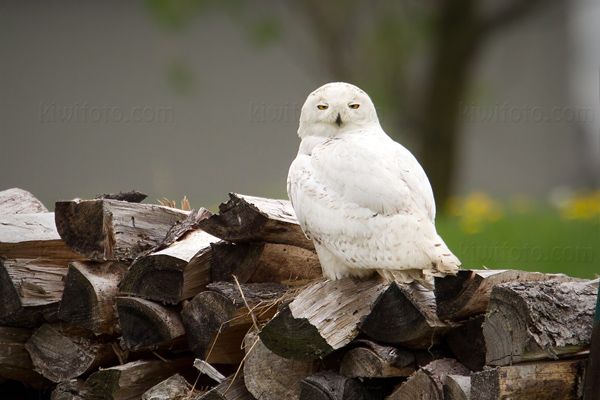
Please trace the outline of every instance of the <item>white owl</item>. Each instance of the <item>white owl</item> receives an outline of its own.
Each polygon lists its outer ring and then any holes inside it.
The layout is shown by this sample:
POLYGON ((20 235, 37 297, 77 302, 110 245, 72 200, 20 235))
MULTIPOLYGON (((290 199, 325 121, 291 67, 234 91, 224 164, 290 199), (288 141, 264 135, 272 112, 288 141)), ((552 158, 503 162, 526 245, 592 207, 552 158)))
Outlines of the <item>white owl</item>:
POLYGON ((390 138, 381 128, 374 105, 369 96, 354 85, 339 82, 324 85, 309 95, 302 108, 298 132, 301 142, 298 153, 289 170, 287 185, 288 194, 300 224, 308 238, 313 240, 323 269, 324 277, 333 280, 348 276, 364 277, 375 271, 390 281, 430 283, 433 276, 455 275, 461 263, 437 233, 435 227, 435 206, 432 188, 424 171, 414 156, 404 147, 390 138))

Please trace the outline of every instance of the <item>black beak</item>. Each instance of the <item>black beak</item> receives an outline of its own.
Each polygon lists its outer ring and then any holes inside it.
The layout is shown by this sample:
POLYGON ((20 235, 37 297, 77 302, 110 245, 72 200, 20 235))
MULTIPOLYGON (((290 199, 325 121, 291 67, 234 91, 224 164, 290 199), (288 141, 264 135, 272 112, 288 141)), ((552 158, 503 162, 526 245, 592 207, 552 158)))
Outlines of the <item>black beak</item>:
POLYGON ((341 126, 342 122, 340 114, 338 112, 338 115, 335 121, 339 128, 341 126))

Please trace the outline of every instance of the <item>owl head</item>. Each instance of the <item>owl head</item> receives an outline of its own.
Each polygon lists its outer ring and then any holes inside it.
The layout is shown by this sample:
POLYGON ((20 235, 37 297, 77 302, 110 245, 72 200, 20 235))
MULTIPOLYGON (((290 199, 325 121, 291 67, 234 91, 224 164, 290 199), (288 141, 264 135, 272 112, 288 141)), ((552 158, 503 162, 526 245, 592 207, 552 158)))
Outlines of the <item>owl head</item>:
POLYGON ((310 136, 334 137, 346 132, 367 128, 374 126, 380 127, 374 104, 368 95, 356 86, 342 82, 334 82, 322 86, 310 94, 302 107, 298 132, 301 139, 310 136))

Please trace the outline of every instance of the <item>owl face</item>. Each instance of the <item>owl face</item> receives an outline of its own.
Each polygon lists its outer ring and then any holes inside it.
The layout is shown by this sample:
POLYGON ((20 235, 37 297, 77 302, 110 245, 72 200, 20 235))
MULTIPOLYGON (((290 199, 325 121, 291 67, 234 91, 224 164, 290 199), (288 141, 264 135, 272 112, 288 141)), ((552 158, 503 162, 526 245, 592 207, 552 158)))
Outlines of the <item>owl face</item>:
POLYGON ((375 124, 379 127, 379 123, 374 105, 368 95, 357 87, 347 83, 337 82, 327 84, 319 88, 310 94, 302 108, 298 133, 300 137, 315 136, 334 137, 343 133, 369 127, 375 124))

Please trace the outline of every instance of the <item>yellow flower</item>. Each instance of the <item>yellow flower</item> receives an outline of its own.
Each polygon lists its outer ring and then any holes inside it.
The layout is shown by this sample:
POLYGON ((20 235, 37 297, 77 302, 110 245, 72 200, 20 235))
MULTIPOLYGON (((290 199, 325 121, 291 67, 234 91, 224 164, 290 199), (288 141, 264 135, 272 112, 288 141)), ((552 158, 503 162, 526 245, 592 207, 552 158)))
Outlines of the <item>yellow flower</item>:
POLYGON ((561 206, 561 213, 564 218, 569 219, 592 220, 600 218, 600 190, 588 193, 584 193, 573 197, 566 201, 561 206))

